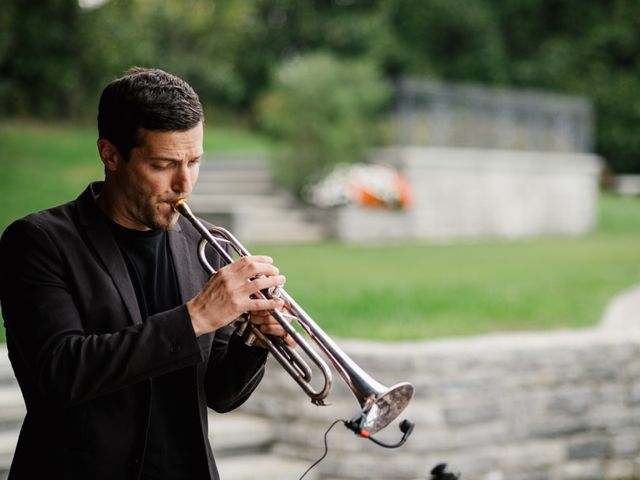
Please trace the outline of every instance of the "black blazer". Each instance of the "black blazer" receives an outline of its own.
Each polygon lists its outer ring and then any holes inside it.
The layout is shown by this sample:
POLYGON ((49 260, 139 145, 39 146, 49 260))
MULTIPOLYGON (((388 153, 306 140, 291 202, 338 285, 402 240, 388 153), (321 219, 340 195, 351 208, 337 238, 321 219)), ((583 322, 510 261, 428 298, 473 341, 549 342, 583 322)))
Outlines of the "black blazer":
MULTIPOLYGON (((9 479, 94 480, 134 479, 138 477, 143 456, 148 422, 151 377, 186 367, 190 368, 201 428, 203 454, 208 460, 210 477, 217 480, 218 474, 208 441, 207 406, 219 412, 226 412, 243 404, 263 376, 266 350, 245 346, 229 327, 196 339, 185 305, 149 317, 143 323, 126 266, 104 216, 94 201, 101 183, 89 185, 76 201, 28 216, 7 227, 0 242, 0 299, 6 329, 9 356, 25 400, 27 410, 10 472, 9 479)), ((189 222, 182 218, 169 233, 169 242, 183 303, 193 297, 208 279, 195 254, 199 236, 189 222)), ((214 268, 219 268, 219 259, 213 258, 214 268)))

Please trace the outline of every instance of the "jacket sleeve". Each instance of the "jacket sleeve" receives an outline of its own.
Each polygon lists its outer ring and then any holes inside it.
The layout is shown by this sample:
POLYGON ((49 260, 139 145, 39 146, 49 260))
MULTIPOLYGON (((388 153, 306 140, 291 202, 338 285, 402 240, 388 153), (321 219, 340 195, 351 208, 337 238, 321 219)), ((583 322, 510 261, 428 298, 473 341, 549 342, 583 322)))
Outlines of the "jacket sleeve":
MULTIPOLYGON (((244 403, 259 384, 264 374, 266 360, 268 355, 268 349, 245 345, 241 337, 234 333, 235 329, 232 324, 216 331, 211 346, 205 373, 204 386, 208 406, 218 412, 223 413, 234 409, 244 403)), ((209 262, 217 270, 223 267, 225 263, 220 256, 215 253, 213 249, 209 249, 209 262)), ((232 251, 228 243, 223 246, 230 255, 232 251)), ((212 226, 203 221, 206 226, 212 226)))
POLYGON ((6 230, 0 242, 0 298, 12 363, 27 402, 44 402, 59 406, 71 406, 115 391, 154 376, 204 361, 185 306, 181 306, 153 316, 138 324, 130 325, 119 299, 113 298, 112 306, 83 313, 79 309, 77 296, 82 294, 68 284, 69 253, 61 249, 70 247, 51 240, 44 229, 32 222, 23 220, 15 223, 6 230), (102 322, 120 326, 95 334, 95 324, 102 322), (88 332, 86 328, 87 322, 92 322, 94 331, 88 332))
POLYGON ((246 346, 240 336, 233 334, 233 327, 226 327, 217 331, 213 343, 205 377, 205 388, 208 406, 218 412, 223 413, 234 409, 244 403, 255 389, 263 377, 268 350, 253 346, 246 346))

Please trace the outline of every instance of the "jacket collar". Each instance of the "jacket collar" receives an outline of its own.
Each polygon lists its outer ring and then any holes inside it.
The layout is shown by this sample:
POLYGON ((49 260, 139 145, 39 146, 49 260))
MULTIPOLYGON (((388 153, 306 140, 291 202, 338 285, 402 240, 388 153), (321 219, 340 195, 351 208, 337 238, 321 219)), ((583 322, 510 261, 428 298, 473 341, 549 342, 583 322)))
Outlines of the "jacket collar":
POLYGON ((200 264, 197 255, 197 240, 190 239, 185 233, 191 226, 186 219, 181 217, 172 229, 168 230, 169 240, 169 245, 177 278, 179 289, 183 302, 187 301, 197 294, 202 289, 201 276, 196 272, 202 272, 203 268, 200 264))

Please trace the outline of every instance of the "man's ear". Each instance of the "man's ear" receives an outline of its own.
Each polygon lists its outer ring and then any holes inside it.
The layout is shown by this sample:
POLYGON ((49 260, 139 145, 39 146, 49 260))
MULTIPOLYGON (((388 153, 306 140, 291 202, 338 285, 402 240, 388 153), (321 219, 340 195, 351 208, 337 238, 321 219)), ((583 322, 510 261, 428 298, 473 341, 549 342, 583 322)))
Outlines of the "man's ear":
POLYGON ((123 160, 121 155, 118 149, 108 140, 103 138, 99 138, 97 142, 98 149, 100 157, 105 167, 106 171, 116 171, 119 167, 123 160))

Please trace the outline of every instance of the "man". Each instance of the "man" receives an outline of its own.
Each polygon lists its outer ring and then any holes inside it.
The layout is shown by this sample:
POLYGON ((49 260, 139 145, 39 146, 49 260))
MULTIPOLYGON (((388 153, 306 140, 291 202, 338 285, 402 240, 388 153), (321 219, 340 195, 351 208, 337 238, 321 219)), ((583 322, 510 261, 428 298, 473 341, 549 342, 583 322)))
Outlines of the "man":
POLYGON ((230 324, 246 311, 263 332, 287 338, 281 326, 266 312, 283 306, 280 299, 254 299, 255 292, 285 283, 269 257, 245 257, 225 267, 214 253, 211 264, 220 271, 209 279, 197 259, 198 234, 190 223, 173 211, 172 202, 189 196, 197 179, 202 150, 204 114, 199 99, 191 87, 182 80, 163 71, 135 68, 106 87, 100 98, 98 118, 98 151, 105 168, 105 181, 91 184, 75 201, 20 219, 5 230, 0 245, 0 298, 6 328, 9 356, 28 408, 9 475, 9 479, 145 479, 218 479, 218 474, 208 441, 207 407, 223 413, 243 404, 262 378, 266 349, 245 345, 230 324))

